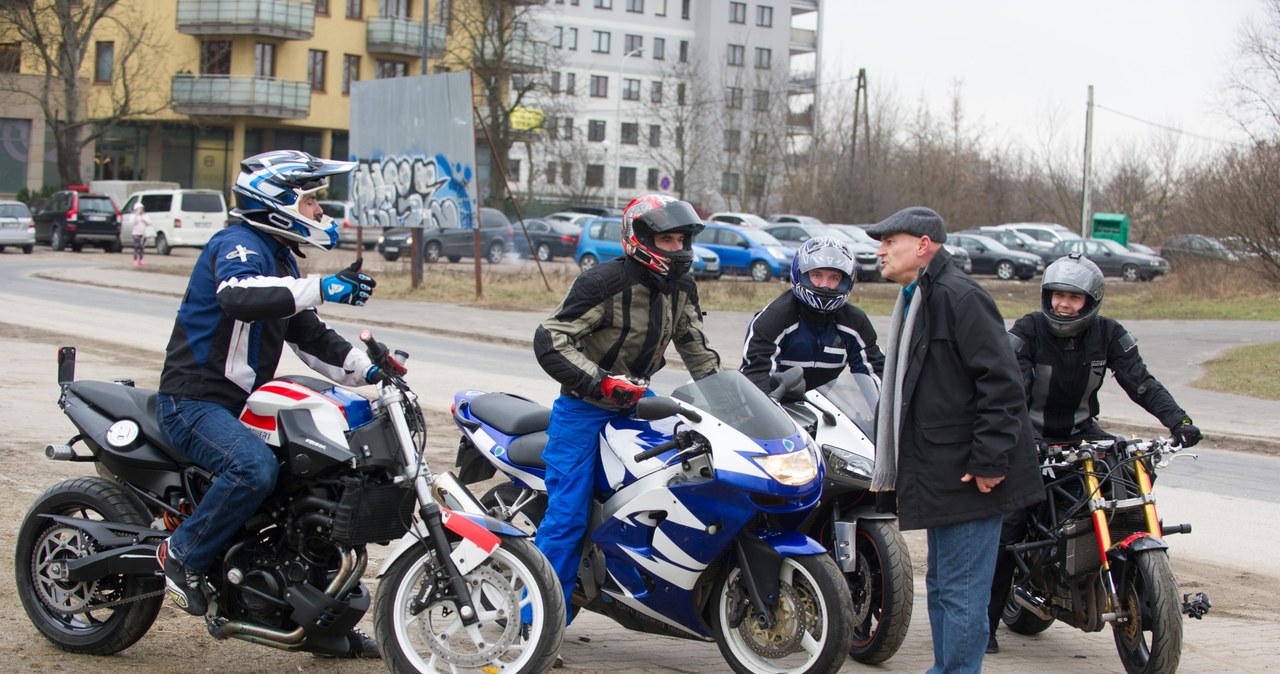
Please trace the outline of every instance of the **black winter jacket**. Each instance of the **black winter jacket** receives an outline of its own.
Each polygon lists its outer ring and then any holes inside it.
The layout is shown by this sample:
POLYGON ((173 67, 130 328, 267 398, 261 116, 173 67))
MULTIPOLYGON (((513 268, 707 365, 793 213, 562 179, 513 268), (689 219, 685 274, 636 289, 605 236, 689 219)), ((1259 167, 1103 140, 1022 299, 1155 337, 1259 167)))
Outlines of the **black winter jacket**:
POLYGON ((920 277, 913 302, 925 302, 911 336, 910 351, 897 404, 901 407, 896 488, 902 529, 928 528, 956 524, 1023 509, 1043 499, 1043 488, 1021 377, 999 312, 989 294, 954 265, 946 252, 940 250, 920 277), (990 493, 981 493, 974 482, 961 482, 966 473, 981 477, 1005 477, 990 493))

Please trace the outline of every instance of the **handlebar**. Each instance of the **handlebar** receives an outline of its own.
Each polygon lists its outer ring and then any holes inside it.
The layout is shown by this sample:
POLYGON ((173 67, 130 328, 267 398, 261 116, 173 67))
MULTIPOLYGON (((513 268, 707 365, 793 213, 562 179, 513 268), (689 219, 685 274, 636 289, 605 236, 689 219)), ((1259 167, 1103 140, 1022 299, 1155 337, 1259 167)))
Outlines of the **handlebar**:
POLYGON ((678 436, 667 441, 654 446, 647 450, 640 452, 633 457, 633 461, 640 462, 657 456, 679 446, 680 440, 678 436))
POLYGON ((382 343, 375 340, 370 329, 362 329, 359 335, 360 341, 365 344, 367 354, 371 362, 376 365, 390 378, 402 377, 407 371, 405 364, 409 356, 407 352, 400 350, 391 351, 382 343))
MULTIPOLYGON (((1167 465, 1169 458, 1187 449, 1177 444, 1171 437, 1162 437, 1149 440, 1135 440, 1118 442, 1109 440, 1085 441, 1078 444, 1050 444, 1048 455, 1042 458, 1042 467, 1065 467, 1087 458, 1096 458, 1116 450, 1117 445, 1121 446, 1122 457, 1127 458, 1132 457, 1141 452, 1154 458, 1156 466, 1161 467, 1167 465)), ((1199 458, 1194 453, 1189 456, 1199 458)))

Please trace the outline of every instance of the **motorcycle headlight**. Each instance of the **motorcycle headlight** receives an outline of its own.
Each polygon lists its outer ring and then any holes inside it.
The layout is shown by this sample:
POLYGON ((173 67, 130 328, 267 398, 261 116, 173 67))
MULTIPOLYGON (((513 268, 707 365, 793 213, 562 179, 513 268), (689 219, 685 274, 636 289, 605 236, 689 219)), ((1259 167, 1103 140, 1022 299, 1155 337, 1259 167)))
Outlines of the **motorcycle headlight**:
POLYGON ((827 469, 833 473, 861 480, 871 480, 874 470, 874 463, 871 459, 832 445, 823 445, 822 449, 827 469))
POLYGON ((811 482, 818 476, 818 462, 810 444, 797 451, 784 454, 778 454, 761 457, 755 457, 756 462, 773 478, 784 485, 793 487, 802 486, 811 482))

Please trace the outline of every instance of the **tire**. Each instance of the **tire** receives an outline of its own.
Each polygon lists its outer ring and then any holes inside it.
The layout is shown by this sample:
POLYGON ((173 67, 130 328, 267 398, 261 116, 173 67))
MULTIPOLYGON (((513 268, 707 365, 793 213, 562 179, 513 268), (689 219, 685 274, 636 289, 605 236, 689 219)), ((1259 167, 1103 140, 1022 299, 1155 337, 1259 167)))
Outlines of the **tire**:
POLYGON ((75 609, 95 600, 113 602, 160 591, 163 586, 161 576, 112 576, 100 578, 92 583, 81 581, 73 584, 48 577, 48 563, 84 557, 97 543, 82 531, 41 516, 50 514, 147 526, 151 519, 142 506, 117 483, 98 477, 76 477, 59 482, 38 498, 21 523, 15 549, 15 580, 19 597, 30 620, 43 635, 59 648, 70 652, 94 655, 109 655, 122 651, 138 641, 155 621, 164 599, 159 595, 121 604, 113 608, 94 609, 66 614, 52 608, 75 609))
POLYGON ((897 652, 904 640, 910 626, 914 590, 911 562, 908 548, 900 532, 892 522, 884 520, 863 520, 858 523, 855 556, 856 571, 844 574, 853 609, 853 637, 849 652, 850 657, 863 664, 878 664, 886 661, 897 652))
POLYGON ((386 261, 393 262, 399 259, 399 253, 383 253, 383 256, 386 261))
POLYGON ((1002 280, 1009 280, 1013 279, 1016 273, 1015 265, 1011 261, 1005 260, 999 260, 995 267, 995 275, 1002 280))
POLYGON ((1130 615, 1129 621, 1113 623, 1113 637, 1122 662, 1128 674, 1170 674, 1178 669, 1182 639, 1182 618, 1177 587, 1167 554, 1161 550, 1141 552, 1131 559, 1117 589, 1122 609, 1130 615))
POLYGON ((452 263, 456 263, 461 260, 461 256, 451 255, 446 258, 448 262, 452 263))
POLYGON ((437 241, 430 241, 425 244, 423 251, 423 258, 425 262, 432 263, 436 263, 441 257, 442 251, 441 244, 437 241))
POLYGON ((763 282, 768 281, 773 277, 768 264, 760 260, 758 260, 751 263, 749 270, 750 276, 754 281, 763 282))
POLYGON ((598 262, 596 257, 591 254, 584 254, 579 261, 580 271, 586 271, 595 266, 598 262))
POLYGON ((1056 621, 1052 618, 1043 618, 1031 611, 1021 606, 1015 600, 1012 590, 1003 611, 1001 619, 1012 632, 1022 635, 1033 635, 1038 634, 1046 630, 1056 621))
POLYGON ((120 253, 123 249, 121 241, 118 239, 108 242, 104 247, 104 251, 108 253, 120 253))
POLYGON ((54 226, 51 233, 50 245, 53 251, 63 251, 66 247, 66 242, 65 235, 61 226, 54 226))
POLYGON ((1121 275, 1124 281, 1129 282, 1135 282, 1140 280, 1140 274, 1137 265, 1131 264, 1124 264, 1121 270, 1121 275))
POLYGON ((491 264, 500 264, 505 256, 505 246, 500 242, 493 242, 488 248, 485 255, 485 260, 491 264))
POLYGON ((723 656, 732 669, 740 674, 764 672, 788 672, 800 674, 832 674, 840 669, 846 659, 852 638, 852 607, 844 579, 833 558, 827 554, 784 557, 779 574, 779 599, 775 612, 780 619, 769 630, 762 629, 745 591, 738 585, 742 569, 736 564, 730 565, 714 590, 710 602, 712 632, 723 656), (746 612, 735 628, 731 626, 732 617, 742 611, 746 612), (759 651, 776 651, 768 655, 759 651))
POLYGON ((34 249, 34 244, 27 244, 22 246, 22 252, 25 254, 32 254, 34 249))
POLYGON ((155 241, 156 252, 161 255, 170 255, 172 251, 172 248, 167 240, 167 237, 162 233, 157 233, 155 241))
POLYGON ((536 246, 535 256, 538 261, 545 262, 552 260, 552 255, 550 246, 545 243, 541 243, 536 246))
POLYGON ((376 638, 388 669, 395 674, 409 674, 456 669, 516 672, 543 672, 551 668, 562 641, 565 624, 563 593, 549 564, 528 539, 499 535, 501 543, 491 556, 466 576, 480 619, 475 625, 462 629, 452 602, 434 602, 415 615, 413 608, 425 582, 433 583, 435 551, 421 543, 391 564, 376 591, 374 622, 376 638), (519 619, 522 599, 527 600, 533 621, 525 628, 519 619), (478 645, 472 638, 478 636, 484 641, 478 645))
POLYGON ((73 252, 78 253, 82 252, 83 248, 83 244, 76 243, 72 243, 70 246, 73 252))

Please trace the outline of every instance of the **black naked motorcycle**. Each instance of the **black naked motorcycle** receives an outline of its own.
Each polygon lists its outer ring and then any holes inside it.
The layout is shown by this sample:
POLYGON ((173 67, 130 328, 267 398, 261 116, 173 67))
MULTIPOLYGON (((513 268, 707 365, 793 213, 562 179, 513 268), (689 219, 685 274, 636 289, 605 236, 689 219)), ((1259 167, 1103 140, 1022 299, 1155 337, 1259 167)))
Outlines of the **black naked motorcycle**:
POLYGON ((1122 662, 1128 674, 1170 674, 1178 668, 1182 641, 1182 614, 1199 619, 1210 609, 1210 602, 1202 592, 1180 598, 1163 536, 1191 532, 1190 524, 1164 525, 1158 515, 1152 487, 1156 468, 1164 468, 1181 448, 1164 439, 1145 441, 1098 441, 1072 445, 1051 445, 1042 463, 1047 499, 1031 512, 1025 541, 1006 546, 1018 563, 1002 621, 1016 634, 1037 634, 1058 620, 1089 633, 1099 631, 1109 624, 1122 662))
MULTIPOLYGON (((276 487, 206 575, 211 606, 205 617, 209 633, 217 639, 235 638, 281 649, 336 656, 349 654, 348 634, 374 601, 361 579, 368 561, 367 544, 398 542, 382 564, 374 617, 375 631, 385 662, 392 672, 539 672, 551 669, 566 625, 562 592, 545 559, 519 529, 489 517, 465 488, 448 473, 434 475, 423 458, 427 431, 419 403, 403 377, 403 354, 392 355, 365 330, 360 337, 384 375, 375 401, 317 378, 286 375, 253 391, 239 419, 274 449, 281 464, 276 487)), ((129 382, 74 381, 75 348, 64 346, 59 355, 60 406, 79 431, 68 443, 47 446, 46 455, 53 460, 93 462, 100 476, 64 479, 39 496, 21 523, 15 553, 17 590, 27 615, 43 635, 62 649, 106 656, 130 647, 148 631, 162 606, 164 581, 155 557, 156 547, 191 513, 215 478, 172 447, 155 420, 155 391, 136 388, 129 382)))

